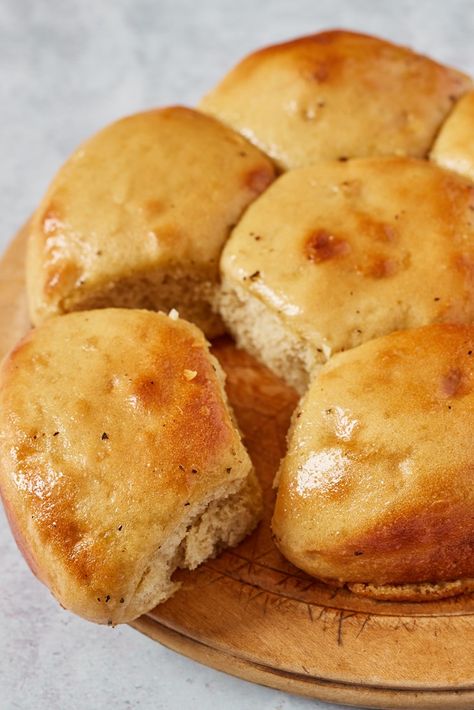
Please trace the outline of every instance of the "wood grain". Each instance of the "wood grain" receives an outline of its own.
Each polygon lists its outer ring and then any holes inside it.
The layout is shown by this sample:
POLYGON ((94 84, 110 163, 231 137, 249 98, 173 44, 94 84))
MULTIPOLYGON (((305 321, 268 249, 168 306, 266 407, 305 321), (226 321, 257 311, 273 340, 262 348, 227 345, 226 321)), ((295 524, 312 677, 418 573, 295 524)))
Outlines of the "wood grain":
MULTIPOLYGON (((474 708, 474 594, 438 602, 420 603, 378 602, 356 596, 345 589, 333 589, 313 579, 291 565, 279 554, 271 540, 269 523, 273 506, 272 480, 285 446, 285 436, 296 398, 293 391, 224 338, 213 346, 228 376, 228 392, 248 448, 265 491, 265 519, 254 534, 237 547, 202 565, 197 571, 176 573, 183 586, 174 597, 134 623, 134 627, 161 643, 200 662, 254 682, 324 700, 376 708, 474 708)), ((0 358, 29 328, 26 312, 23 275, 25 236, 23 230, 13 242, 0 263, 0 358)))

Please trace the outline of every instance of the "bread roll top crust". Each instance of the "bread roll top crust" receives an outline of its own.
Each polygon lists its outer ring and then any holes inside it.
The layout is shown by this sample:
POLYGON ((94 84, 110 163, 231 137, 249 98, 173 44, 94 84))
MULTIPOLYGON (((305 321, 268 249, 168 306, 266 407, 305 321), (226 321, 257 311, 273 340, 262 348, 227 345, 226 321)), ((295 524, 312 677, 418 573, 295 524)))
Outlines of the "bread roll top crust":
POLYGON ((33 322, 38 322, 51 315, 73 309, 75 302, 122 279, 140 278, 157 269, 163 269, 163 290, 166 291, 166 271, 203 281, 217 282, 219 256, 230 229, 238 220, 243 210, 273 180, 274 170, 272 162, 246 140, 212 118, 191 109, 177 106, 132 115, 109 125, 79 147, 57 174, 31 222, 28 258, 28 291, 33 322))
POLYGON ((332 353, 347 349, 394 330, 420 326, 434 322, 452 322, 469 323, 474 321, 474 186, 470 182, 427 161, 397 157, 348 160, 347 162, 328 161, 284 174, 249 208, 233 232, 223 252, 221 266, 226 288, 239 288, 261 302, 324 359, 332 353))
POLYGON ((278 546, 291 561, 314 576, 342 581, 378 584, 433 583, 474 577, 474 445, 470 427, 474 408, 474 327, 455 325, 436 325, 394 333, 334 357, 313 381, 294 416, 288 453, 281 467, 273 527, 278 546))
POLYGON ((333 30, 274 45, 251 54, 237 65, 201 102, 201 108, 239 131, 272 157, 282 169, 300 167, 325 159, 351 158, 373 155, 404 155, 423 157, 429 150, 440 126, 457 99, 471 87, 472 82, 467 76, 408 49, 371 36, 340 30, 333 30))
POLYGON ((119 615, 111 609, 130 603, 149 559, 180 522, 189 505, 194 506, 246 478, 252 467, 228 409, 218 364, 210 354, 204 337, 194 326, 158 313, 112 309, 55 317, 29 334, 3 363, 0 374, 0 489, 19 543, 34 570, 66 607, 100 622, 119 615))

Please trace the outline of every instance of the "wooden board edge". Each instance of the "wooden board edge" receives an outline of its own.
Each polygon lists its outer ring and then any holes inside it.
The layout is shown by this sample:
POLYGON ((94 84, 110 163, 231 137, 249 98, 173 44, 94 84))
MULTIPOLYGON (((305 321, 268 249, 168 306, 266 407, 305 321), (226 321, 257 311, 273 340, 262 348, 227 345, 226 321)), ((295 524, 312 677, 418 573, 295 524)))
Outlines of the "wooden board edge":
POLYGON ((349 684, 295 674, 267 666, 251 662, 210 646, 186 636, 146 616, 142 616, 129 624, 133 628, 170 649, 204 665, 247 681, 290 693, 333 703, 384 710, 417 708, 419 710, 471 710, 474 706, 474 690, 468 689, 439 690, 372 687, 365 685, 349 684))

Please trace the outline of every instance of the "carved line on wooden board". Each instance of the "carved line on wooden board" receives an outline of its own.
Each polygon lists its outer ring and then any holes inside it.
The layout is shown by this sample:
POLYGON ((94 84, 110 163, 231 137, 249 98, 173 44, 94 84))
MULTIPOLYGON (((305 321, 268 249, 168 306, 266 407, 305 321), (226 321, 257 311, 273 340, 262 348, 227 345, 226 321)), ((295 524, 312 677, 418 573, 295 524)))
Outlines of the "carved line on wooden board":
MULTIPOLYGON (((335 605, 327 605, 287 594, 265 586, 260 580, 253 582, 239 577, 234 574, 247 567, 250 574, 252 567, 257 566, 270 571, 274 571, 287 577, 291 577, 299 581, 306 581, 294 574, 286 573, 272 567, 252 561, 228 549, 224 554, 242 560, 242 564, 230 571, 224 571, 219 567, 215 567, 208 560, 202 567, 211 572, 215 572, 217 576, 206 581, 201 587, 209 586, 224 578, 228 579, 242 586, 246 585, 255 589, 260 592, 247 600, 246 606, 264 593, 286 600, 305 605, 310 609, 313 607, 349 613, 353 615, 357 614, 377 617, 402 619, 445 618, 474 616, 474 610, 461 609, 450 612, 416 613, 395 614, 385 611, 382 606, 379 611, 366 612, 362 610, 353 610, 335 605)), ((305 591, 315 586, 315 582, 310 581, 301 591, 305 591)), ((337 589, 330 595, 329 600, 333 600, 341 590, 337 589)), ((276 588, 286 582, 286 578, 275 584, 276 588)), ((311 622, 313 619, 312 611, 308 612, 311 622)), ((465 598, 471 595, 459 595, 465 598)))
MULTIPOLYGON (((184 634, 163 622, 157 620, 152 617, 146 616, 144 620, 145 625, 150 623, 159 628, 164 629, 166 633, 172 633, 187 643, 191 640, 197 646, 215 652, 223 653, 240 663, 244 663, 265 673, 291 680, 295 680, 313 685, 320 685, 344 688, 352 688, 360 690, 361 686, 360 682, 348 681, 340 679, 331 679, 313 675, 307 675, 293 671, 287 671, 259 662, 247 659, 243 656, 232 653, 227 649, 223 651, 191 635, 184 634)), ((407 695, 418 693, 425 693, 441 694, 446 693, 460 695, 474 693, 474 685, 454 688, 450 686, 429 687, 415 685, 407 687, 373 683, 364 681, 363 688, 390 692, 403 693, 407 695)), ((141 618, 129 624, 141 631, 141 618)))
MULTIPOLYGON (((265 593, 269 597, 276 597, 281 603, 274 605, 279 609, 287 600, 307 607, 309 619, 312 623, 316 619, 321 619, 326 612, 339 612, 342 620, 357 616, 367 617, 364 626, 369 618, 375 617, 398 619, 403 627, 409 631, 413 631, 416 624, 416 619, 432 619, 460 617, 461 618, 474 616, 474 611, 468 611, 464 610, 451 613, 415 614, 398 614, 379 612, 368 612, 343 608, 332 605, 330 606, 297 598, 259 586, 255 583, 238 579, 230 573, 214 567, 208 563, 205 563, 206 569, 217 574, 217 576, 207 581, 203 586, 208 586, 214 584, 222 579, 227 579, 239 585, 239 601, 241 601, 245 586, 255 589, 257 593, 248 597, 245 606, 265 593), (321 610, 318 616, 314 616, 313 609, 321 610)), ((268 601, 263 609, 265 614, 268 601)))

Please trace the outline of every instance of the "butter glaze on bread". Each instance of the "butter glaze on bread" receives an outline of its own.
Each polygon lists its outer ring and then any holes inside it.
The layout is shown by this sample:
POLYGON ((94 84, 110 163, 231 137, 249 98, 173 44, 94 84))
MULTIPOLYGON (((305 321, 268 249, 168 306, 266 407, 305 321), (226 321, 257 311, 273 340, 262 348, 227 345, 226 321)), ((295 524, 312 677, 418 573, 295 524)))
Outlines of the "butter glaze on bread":
POLYGON ((28 254, 27 283, 31 318, 35 325, 54 314, 111 306, 144 308, 167 311, 176 307, 182 316, 196 323, 211 337, 222 331, 222 324, 213 307, 218 278, 219 255, 230 230, 246 207, 273 179, 274 170, 271 162, 246 140, 212 118, 183 107, 172 107, 129 116, 105 128, 81 146, 59 171, 31 222, 28 254))
POLYGON ((391 331, 439 322, 474 323, 474 187, 470 182, 427 161, 396 157, 375 157, 344 162, 330 161, 284 173, 247 211, 224 248, 221 261, 222 280, 221 315, 240 346, 252 353, 302 393, 307 385, 309 373, 336 352, 346 350, 391 331))
POLYGON ((289 448, 280 468, 278 495, 273 520, 273 529, 277 545, 288 559, 311 575, 339 583, 347 583, 352 590, 381 598, 416 599, 448 596, 474 588, 474 441, 471 428, 474 405, 474 326, 435 325, 386 335, 333 358, 317 375, 295 413, 289 437, 289 448))
POLYGON ((363 157, 371 155, 404 155, 422 157, 427 154, 440 126, 457 99, 473 85, 467 76, 406 49, 375 37, 334 29, 256 51, 242 61, 201 101, 201 108, 243 134, 273 158, 282 169, 300 167, 325 159, 363 157))
POLYGON ((178 587, 169 577, 177 566, 192 569, 225 546, 237 544, 256 524, 261 512, 261 492, 227 404, 220 365, 210 354, 204 336, 191 324, 147 311, 106 309, 54 317, 29 334, 5 360, 0 371, 0 489, 14 535, 33 571, 46 584, 64 607, 92 621, 115 624, 129 621, 168 598, 178 587))
POLYGON ((444 168, 452 170, 474 181, 474 92, 469 92, 455 106, 440 130, 430 155, 432 160, 444 168))

